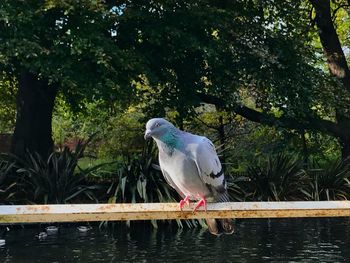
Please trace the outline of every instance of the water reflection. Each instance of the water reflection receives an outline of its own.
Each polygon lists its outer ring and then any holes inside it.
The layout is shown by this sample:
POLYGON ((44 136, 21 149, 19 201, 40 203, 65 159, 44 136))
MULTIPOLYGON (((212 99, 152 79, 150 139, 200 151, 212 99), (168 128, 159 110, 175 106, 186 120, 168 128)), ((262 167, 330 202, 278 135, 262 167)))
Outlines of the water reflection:
POLYGON ((39 239, 35 236, 41 231, 35 228, 16 230, 11 230, 6 237, 6 245, 0 248, 0 262, 190 262, 195 260, 199 263, 210 262, 347 262, 350 257, 349 245, 350 241, 350 222, 349 218, 327 219, 301 219, 243 220, 237 221, 236 234, 228 236, 216 237, 201 229, 187 230, 179 230, 168 227, 156 230, 141 225, 129 231, 124 228, 117 228, 112 231, 103 231, 94 226, 90 231, 83 233, 79 232, 75 226, 69 227, 62 226, 58 235, 50 235, 43 239, 39 239))

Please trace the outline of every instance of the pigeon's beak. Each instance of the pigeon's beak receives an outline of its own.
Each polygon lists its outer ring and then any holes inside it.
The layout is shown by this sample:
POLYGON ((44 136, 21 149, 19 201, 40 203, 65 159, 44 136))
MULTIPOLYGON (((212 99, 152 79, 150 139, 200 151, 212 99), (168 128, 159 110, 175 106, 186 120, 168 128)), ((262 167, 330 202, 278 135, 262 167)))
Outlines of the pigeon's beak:
POLYGON ((146 130, 145 134, 144 135, 144 139, 147 140, 151 138, 151 131, 150 130, 146 130))

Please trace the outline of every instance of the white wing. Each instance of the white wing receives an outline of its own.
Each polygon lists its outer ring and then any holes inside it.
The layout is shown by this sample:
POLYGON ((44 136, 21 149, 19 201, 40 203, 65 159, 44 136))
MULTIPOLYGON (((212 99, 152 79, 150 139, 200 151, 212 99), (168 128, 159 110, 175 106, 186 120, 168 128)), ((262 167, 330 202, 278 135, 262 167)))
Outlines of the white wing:
POLYGON ((215 189, 219 193, 226 193, 226 182, 224 176, 222 167, 219 159, 216 152, 215 147, 211 141, 205 137, 200 136, 196 136, 196 143, 194 143, 192 147, 192 151, 193 157, 199 172, 199 174, 204 183, 210 186, 215 189))

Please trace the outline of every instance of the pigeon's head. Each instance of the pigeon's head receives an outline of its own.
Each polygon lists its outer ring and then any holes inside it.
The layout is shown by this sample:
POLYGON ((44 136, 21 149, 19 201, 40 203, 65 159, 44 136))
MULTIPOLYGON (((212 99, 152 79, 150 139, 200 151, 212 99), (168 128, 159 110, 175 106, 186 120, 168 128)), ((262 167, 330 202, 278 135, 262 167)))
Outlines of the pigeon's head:
POLYGON ((148 121, 146 125, 146 129, 144 137, 146 139, 148 139, 152 137, 158 139, 162 137, 175 128, 173 124, 162 118, 153 118, 148 121))

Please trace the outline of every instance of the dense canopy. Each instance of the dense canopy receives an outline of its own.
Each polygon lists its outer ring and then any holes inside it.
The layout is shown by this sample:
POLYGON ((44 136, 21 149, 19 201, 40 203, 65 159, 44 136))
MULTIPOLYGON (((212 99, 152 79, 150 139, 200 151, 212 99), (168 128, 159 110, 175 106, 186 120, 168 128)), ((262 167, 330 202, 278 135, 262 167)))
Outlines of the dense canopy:
POLYGON ((350 154, 349 116, 348 110, 350 86, 349 70, 346 58, 348 48, 349 2, 340 0, 324 1, 303 0, 293 1, 226 1, 222 0, 172 1, 71 1, 67 0, 27 1, 3 0, 0 5, 0 69, 2 73, 1 89, 17 86, 17 112, 12 151, 20 155, 28 149, 46 156, 52 149, 52 117, 55 101, 62 100, 77 113, 88 101, 99 101, 108 108, 126 109, 131 106, 141 109, 146 117, 163 116, 172 112, 178 124, 182 127, 183 121, 197 116, 199 107, 205 103, 215 105, 216 111, 231 115, 239 115, 252 121, 303 134, 308 131, 329 134, 339 141, 344 155, 350 154))

